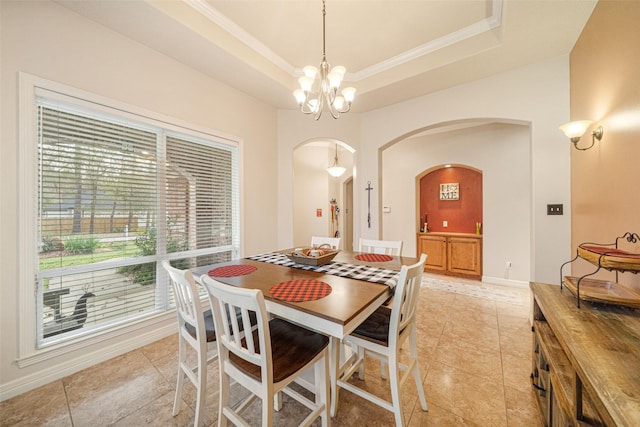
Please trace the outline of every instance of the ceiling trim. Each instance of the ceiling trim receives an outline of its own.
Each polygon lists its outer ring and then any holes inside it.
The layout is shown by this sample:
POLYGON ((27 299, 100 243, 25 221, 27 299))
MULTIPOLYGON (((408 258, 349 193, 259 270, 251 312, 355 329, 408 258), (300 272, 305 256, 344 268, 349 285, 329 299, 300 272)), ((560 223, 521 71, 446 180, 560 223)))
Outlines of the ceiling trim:
POLYGON ((359 81, 373 76, 380 73, 414 60, 420 57, 460 42, 498 27, 502 25, 502 18, 503 0, 492 0, 492 12, 490 16, 482 20, 424 44, 366 68, 351 75, 350 81, 359 81))
POLYGON ((197 11, 240 41, 284 71, 292 75, 296 75, 296 70, 294 66, 289 63, 270 49, 264 44, 236 24, 212 6, 205 0, 182 0, 188 5, 197 11))
MULTIPOLYGON (((492 0, 491 16, 446 35, 404 52, 354 73, 347 73, 346 79, 353 82, 357 82, 414 60, 420 57, 463 41, 467 39, 492 30, 502 25, 502 13, 504 0, 492 0)), ((284 71, 295 77, 303 75, 302 70, 290 64, 260 41, 225 16, 205 0, 182 0, 188 5, 257 53, 284 71)))

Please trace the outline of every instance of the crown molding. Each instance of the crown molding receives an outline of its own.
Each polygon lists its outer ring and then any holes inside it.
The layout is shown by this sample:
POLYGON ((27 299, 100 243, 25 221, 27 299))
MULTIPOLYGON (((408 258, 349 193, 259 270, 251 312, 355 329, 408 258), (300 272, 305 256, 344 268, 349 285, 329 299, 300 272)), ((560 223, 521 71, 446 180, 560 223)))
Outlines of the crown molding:
MULTIPOLYGON (((502 13, 504 0, 492 0, 492 12, 489 17, 441 37, 356 72, 347 74, 346 80, 357 82, 414 60, 421 57, 478 35, 492 30, 502 25, 502 13)), ((182 0, 188 5, 200 13, 258 54, 265 58, 279 68, 295 77, 302 75, 301 69, 293 66, 239 26, 225 16, 205 0, 182 0)))
POLYGON ((424 44, 409 50, 354 73, 349 80, 352 81, 359 81, 404 64, 428 54, 458 43, 467 39, 492 30, 502 25, 502 16, 503 0, 493 0, 492 5, 492 14, 488 17, 482 20, 424 44))
POLYGON ((205 0, 183 0, 186 4, 194 9, 223 29, 257 53, 284 71, 292 75, 296 74, 296 68, 270 49, 263 43, 251 35, 212 6, 205 0))

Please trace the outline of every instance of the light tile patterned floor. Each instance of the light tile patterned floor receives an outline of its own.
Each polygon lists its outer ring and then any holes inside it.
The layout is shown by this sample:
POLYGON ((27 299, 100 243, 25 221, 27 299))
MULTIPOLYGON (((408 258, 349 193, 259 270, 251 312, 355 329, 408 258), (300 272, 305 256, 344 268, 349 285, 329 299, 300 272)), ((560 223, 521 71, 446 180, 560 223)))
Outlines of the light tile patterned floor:
MULTIPOLYGON (((414 383, 409 380, 403 389, 405 418, 409 426, 541 426, 529 378, 531 363, 531 335, 529 322, 530 298, 529 289, 507 287, 471 281, 461 281, 426 274, 420 297, 418 336, 421 370, 429 411, 421 412, 414 383)), ((142 426, 185 426, 192 425, 195 389, 190 386, 185 390, 181 413, 175 417, 171 416, 177 368, 177 336, 172 336, 0 403, 0 426, 142 426)), ((338 415, 332 419, 333 426, 393 426, 392 414, 342 389, 339 395, 338 415)), ((276 425, 289 426, 301 421, 303 411, 297 403, 285 397, 283 410, 275 416, 276 425)), ((379 377, 377 362, 370 362, 364 384, 373 392, 388 397, 387 383, 379 377)), ((207 425, 217 425, 217 401, 210 392, 207 402, 205 421, 207 425)), ((207 376, 211 387, 217 387, 217 365, 213 364, 207 376)), ((259 409, 259 401, 251 411, 257 416, 259 409)))

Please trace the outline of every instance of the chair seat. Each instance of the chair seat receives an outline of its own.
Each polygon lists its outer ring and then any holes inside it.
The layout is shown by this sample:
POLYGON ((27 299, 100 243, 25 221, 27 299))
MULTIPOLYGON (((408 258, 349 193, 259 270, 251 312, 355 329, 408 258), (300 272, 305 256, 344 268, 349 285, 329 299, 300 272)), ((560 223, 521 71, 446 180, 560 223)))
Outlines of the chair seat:
MULTIPOLYGON (((216 339, 214 324, 213 317, 211 310, 210 309, 203 312, 206 332, 207 342, 214 342, 216 339)), ((191 324, 185 321, 185 328, 190 335, 195 339, 197 338, 196 333, 196 328, 191 324)))
MULTIPOLYGON (((210 309, 203 312, 207 339, 207 342, 216 342, 216 337, 213 316, 210 309)), ((194 326, 187 322, 185 322, 185 327, 188 333, 195 339, 196 337, 196 331, 194 326)), ((236 307, 236 315, 239 322, 239 327, 240 331, 244 331, 244 328, 241 317, 241 311, 236 307)), ((250 315, 250 320, 252 327, 256 325, 256 318, 255 313, 251 312, 250 315)))
MULTIPOLYGON (((323 349, 327 347, 329 341, 328 337, 293 324, 281 319, 277 318, 269 321, 271 337, 274 382, 280 382, 295 373, 307 364, 309 360, 321 353, 323 349)), ((245 373, 257 380, 261 380, 261 373, 260 366, 251 363, 231 353, 230 361, 245 373)), ((257 343, 259 335, 258 331, 254 329, 253 336, 257 343)))
POLYGON ((385 306, 381 306, 373 313, 361 324, 351 334, 377 343, 384 346, 388 346, 389 328, 390 324, 391 308, 385 306))

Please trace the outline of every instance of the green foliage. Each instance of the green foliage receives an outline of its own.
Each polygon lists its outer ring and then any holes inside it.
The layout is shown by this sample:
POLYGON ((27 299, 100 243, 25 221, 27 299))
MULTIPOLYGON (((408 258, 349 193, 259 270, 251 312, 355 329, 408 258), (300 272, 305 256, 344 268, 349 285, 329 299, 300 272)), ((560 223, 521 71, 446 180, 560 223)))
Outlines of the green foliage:
POLYGON ((43 236, 42 240, 41 253, 52 252, 62 250, 64 250, 64 245, 59 237, 53 236, 43 236))
POLYGON ((136 246, 140 249, 142 256, 146 256, 155 255, 156 253, 157 233, 156 228, 151 228, 147 229, 143 235, 136 237, 135 242, 136 246))
POLYGON ((86 237, 78 236, 68 238, 65 242, 65 249, 69 252, 76 254, 85 254, 94 253, 96 249, 100 248, 100 242, 98 239, 91 237, 86 237))
MULTIPOLYGON (((143 285, 151 284, 155 283, 155 263, 147 263, 120 268, 119 272, 133 276, 134 281, 143 285)), ((157 230, 151 227, 135 239, 135 243, 139 250, 142 256, 150 256, 156 254, 157 238, 157 230)), ((188 249, 188 245, 186 241, 173 238, 169 235, 167 238, 167 253, 183 251, 188 249)), ((172 265, 177 268, 186 268, 187 264, 186 260, 172 261, 172 265)))

